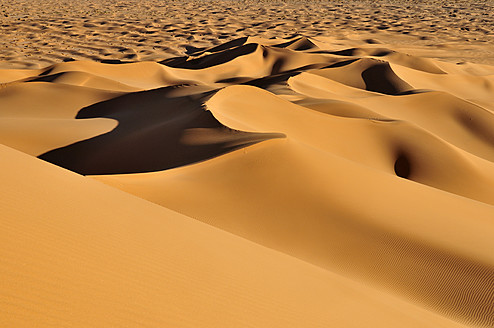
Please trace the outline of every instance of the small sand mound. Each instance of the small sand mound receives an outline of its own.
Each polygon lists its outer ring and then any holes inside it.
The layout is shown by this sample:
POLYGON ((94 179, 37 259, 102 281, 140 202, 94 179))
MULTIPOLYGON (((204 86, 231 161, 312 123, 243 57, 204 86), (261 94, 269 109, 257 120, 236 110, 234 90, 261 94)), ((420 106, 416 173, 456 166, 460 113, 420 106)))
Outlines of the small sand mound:
POLYGON ((392 95, 396 95, 404 92, 413 90, 414 88, 397 76, 390 66, 388 62, 371 58, 363 58, 353 61, 345 61, 321 70, 311 71, 312 74, 316 74, 353 87, 375 92, 392 95))
POLYGON ((274 46, 281 48, 285 48, 298 51, 308 50, 313 49, 317 49, 317 46, 309 39, 305 37, 301 37, 287 42, 276 45, 274 46))
POLYGON ((361 75, 366 87, 365 88, 366 90, 371 91, 392 95, 400 94, 413 89, 409 84, 399 78, 393 71, 388 63, 379 63, 369 67, 362 71, 361 75))

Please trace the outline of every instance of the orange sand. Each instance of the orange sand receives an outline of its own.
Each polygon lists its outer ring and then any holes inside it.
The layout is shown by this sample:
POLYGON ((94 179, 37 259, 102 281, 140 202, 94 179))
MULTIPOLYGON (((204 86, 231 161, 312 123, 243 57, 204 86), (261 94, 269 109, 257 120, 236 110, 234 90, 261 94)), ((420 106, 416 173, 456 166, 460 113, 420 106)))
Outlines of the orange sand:
POLYGON ((425 2, 408 9, 405 2, 362 3, 288 2, 185 1, 161 5, 159 1, 74 3, 57 0, 46 2, 12 0, 2 9, 4 13, 0 58, 0 165, 1 174, 0 327, 493 327, 494 318, 494 67, 490 5, 457 1, 439 6, 425 2))

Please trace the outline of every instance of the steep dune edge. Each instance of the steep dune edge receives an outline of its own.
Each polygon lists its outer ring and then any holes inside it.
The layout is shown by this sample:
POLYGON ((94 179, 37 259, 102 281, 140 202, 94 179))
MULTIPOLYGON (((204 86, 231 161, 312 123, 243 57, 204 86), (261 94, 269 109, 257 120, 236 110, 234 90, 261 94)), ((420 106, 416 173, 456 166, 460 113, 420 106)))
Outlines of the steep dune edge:
POLYGON ((464 327, 437 315, 280 253, 275 252, 153 204, 30 157, 4 146, 0 146, 1 157, 0 168, 3 186, 0 201, 2 232, 0 254, 2 273, 0 285, 0 313, 3 325, 19 327, 47 327, 60 326, 83 327, 132 327, 153 326, 208 327, 321 327, 332 325, 343 327, 359 327, 366 324, 383 327, 464 327), (374 313, 386 313, 378 317, 374 313))
POLYGON ((204 160, 259 142, 273 138, 284 138, 283 133, 249 133, 230 129, 217 121, 211 114, 203 108, 203 102, 209 97, 210 93, 185 96, 174 96, 175 88, 161 88, 129 94, 81 109, 77 114, 75 122, 99 119, 113 119, 119 122, 114 129, 104 134, 49 151, 38 157, 81 174, 110 174, 146 172, 163 170, 204 160))

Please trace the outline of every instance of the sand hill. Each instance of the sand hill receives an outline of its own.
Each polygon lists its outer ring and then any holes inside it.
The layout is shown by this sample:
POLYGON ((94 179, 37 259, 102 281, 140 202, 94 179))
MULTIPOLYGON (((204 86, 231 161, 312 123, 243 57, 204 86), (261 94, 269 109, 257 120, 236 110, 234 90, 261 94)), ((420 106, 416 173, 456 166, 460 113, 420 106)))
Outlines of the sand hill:
POLYGON ((491 15, 484 15, 490 4, 456 2, 437 6, 423 2, 407 9, 405 2, 384 2, 375 7, 366 2, 335 3, 200 1, 170 2, 111 2, 105 7, 98 1, 75 3, 58 0, 43 4, 33 1, 12 1, 5 6, 0 70, 1 236, 0 322, 6 327, 488 327, 494 326, 494 76, 491 15))

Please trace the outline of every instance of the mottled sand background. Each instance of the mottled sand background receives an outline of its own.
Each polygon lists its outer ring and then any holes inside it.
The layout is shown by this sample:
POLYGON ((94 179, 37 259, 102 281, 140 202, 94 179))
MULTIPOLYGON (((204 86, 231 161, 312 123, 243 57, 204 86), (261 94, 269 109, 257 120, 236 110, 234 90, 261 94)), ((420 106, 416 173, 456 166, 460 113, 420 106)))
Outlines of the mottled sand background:
POLYGON ((114 1, 83 0, 79 1, 49 0, 45 1, 29 0, 3 1, 1 8, 0 55, 1 66, 40 67, 66 60, 127 61, 160 60, 173 56, 182 55, 199 48, 209 47, 244 36, 256 36, 266 38, 288 38, 298 35, 313 37, 322 35, 345 39, 391 42, 424 55, 455 61, 467 60, 482 63, 494 63, 494 3, 490 1, 260 1, 164 1, 154 0, 114 1), (453 54, 436 49, 455 50, 453 54))

